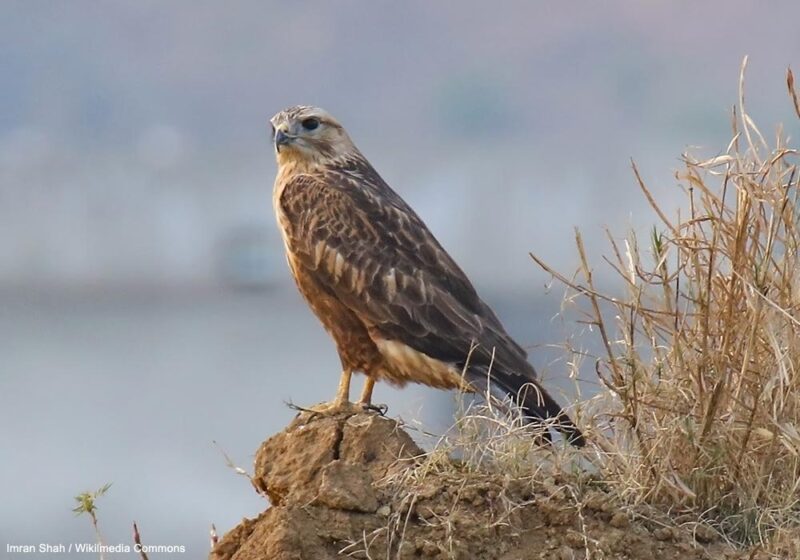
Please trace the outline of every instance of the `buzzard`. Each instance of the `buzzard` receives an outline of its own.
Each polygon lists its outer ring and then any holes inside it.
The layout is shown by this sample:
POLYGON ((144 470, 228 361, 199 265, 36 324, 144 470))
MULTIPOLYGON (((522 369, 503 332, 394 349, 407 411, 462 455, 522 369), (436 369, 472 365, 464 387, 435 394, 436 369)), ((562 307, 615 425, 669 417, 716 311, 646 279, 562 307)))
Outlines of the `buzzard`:
MULTIPOLYGON (((417 215, 382 178, 354 144, 340 123, 323 109, 297 105, 277 113, 271 120, 278 169, 273 192, 273 203, 286 250, 288 263, 298 288, 335 343, 343 367, 336 400, 316 410, 334 411, 370 405, 374 384, 378 379, 401 386, 411 381, 439 388, 453 388, 513 398, 532 422, 558 429, 574 446, 586 443, 580 431, 538 382, 533 367, 528 363, 526 353, 506 332, 496 315, 479 296, 470 281, 417 215), (367 375, 361 398, 354 406, 349 400, 351 375, 355 371, 367 375)), ((550 439, 549 430, 543 429, 543 437, 550 439)))

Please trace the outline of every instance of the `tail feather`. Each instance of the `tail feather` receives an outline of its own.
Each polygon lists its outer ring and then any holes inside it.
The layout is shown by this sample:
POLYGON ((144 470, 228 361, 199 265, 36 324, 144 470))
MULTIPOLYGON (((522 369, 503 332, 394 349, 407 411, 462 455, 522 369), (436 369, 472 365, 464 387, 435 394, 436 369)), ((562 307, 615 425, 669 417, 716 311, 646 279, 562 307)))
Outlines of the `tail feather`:
POLYGON ((509 394, 528 416, 540 422, 545 422, 553 427, 561 433, 569 443, 577 447, 584 447, 586 443, 585 437, 569 416, 565 413, 557 402, 536 382, 529 381, 514 393, 509 390, 509 394))
POLYGON ((527 419, 532 423, 541 425, 545 428, 541 436, 547 441, 551 440, 549 428, 553 428, 560 432, 569 443, 577 447, 582 447, 586 446, 586 440, 581 431, 553 398, 532 377, 526 378, 520 375, 493 371, 488 376, 486 371, 482 373, 472 370, 467 373, 468 381, 479 390, 499 398, 510 397, 521 409, 527 419))

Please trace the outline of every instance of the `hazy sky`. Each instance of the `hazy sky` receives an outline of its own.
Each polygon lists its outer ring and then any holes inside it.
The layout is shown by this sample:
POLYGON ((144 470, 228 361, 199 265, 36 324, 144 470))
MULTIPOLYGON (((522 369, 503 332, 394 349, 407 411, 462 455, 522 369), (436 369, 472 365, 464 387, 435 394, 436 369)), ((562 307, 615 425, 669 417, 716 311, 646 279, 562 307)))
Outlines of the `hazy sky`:
POLYGON ((800 12, 796 1, 763 4, 751 2, 603 2, 573 6, 527 1, 503 3, 503 10, 482 2, 68 2, 4 2, 0 8, 0 218, 0 285, 171 284, 218 282, 220 261, 243 237, 279 250, 269 200, 274 165, 266 130, 267 119, 285 105, 320 104, 338 117, 394 188, 407 197, 469 272, 497 289, 525 286, 530 273, 529 250, 569 265, 571 230, 576 225, 592 232, 607 224, 622 234, 628 223, 651 224, 629 169, 633 157, 669 204, 680 153, 690 144, 715 154, 726 146, 741 60, 749 53, 748 106, 768 134, 781 121, 798 131, 783 86, 784 72, 800 48, 792 14, 800 12))

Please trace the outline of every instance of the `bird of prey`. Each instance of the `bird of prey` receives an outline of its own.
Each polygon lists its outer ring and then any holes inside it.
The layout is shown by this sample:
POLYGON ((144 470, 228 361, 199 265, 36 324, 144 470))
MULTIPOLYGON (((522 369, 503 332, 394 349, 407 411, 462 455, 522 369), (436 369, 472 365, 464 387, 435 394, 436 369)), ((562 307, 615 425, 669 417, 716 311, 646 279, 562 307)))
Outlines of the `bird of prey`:
MULTIPOLYGON (((356 147, 341 124, 322 108, 295 105, 278 113, 270 120, 278 168, 273 193, 273 204, 285 246, 288 263, 300 292, 335 342, 343 369, 335 401, 316 410, 337 411, 370 405, 374 383, 379 379, 400 386, 412 381, 439 388, 454 388, 513 399, 531 422, 558 429, 572 445, 584 446, 584 436, 553 398, 540 385, 523 349, 508 335, 496 315, 478 295, 471 282, 407 203, 388 185, 356 147), (359 403, 349 402, 351 374, 355 372, 367 375, 359 403)), ((541 436, 550 441, 550 429, 544 428, 541 436)))

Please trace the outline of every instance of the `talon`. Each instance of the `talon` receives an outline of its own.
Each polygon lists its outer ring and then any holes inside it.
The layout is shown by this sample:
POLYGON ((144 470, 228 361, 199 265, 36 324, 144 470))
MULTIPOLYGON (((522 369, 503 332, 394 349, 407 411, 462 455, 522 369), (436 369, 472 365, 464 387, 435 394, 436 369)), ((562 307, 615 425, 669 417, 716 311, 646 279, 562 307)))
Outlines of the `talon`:
POLYGON ((336 400, 331 402, 318 404, 310 407, 306 410, 311 413, 327 416, 334 416, 340 414, 356 414, 363 412, 363 408, 357 403, 346 401, 340 401, 336 400))
POLYGON ((289 408, 296 411, 301 412, 315 412, 314 410, 307 408, 302 407, 290 401, 284 401, 284 404, 289 408))
POLYGON ((301 407, 289 401, 284 403, 291 409, 316 415, 331 416, 339 414, 357 414, 366 411, 373 411, 384 417, 388 411, 388 406, 384 404, 375 405, 371 403, 372 390, 376 381, 368 376, 359 402, 349 402, 350 379, 353 372, 346 368, 342 373, 336 397, 333 401, 319 404, 311 407, 301 407))
POLYGON ((381 416, 385 416, 388 411, 388 405, 384 404, 359 403, 365 411, 372 411, 377 413, 381 416))

